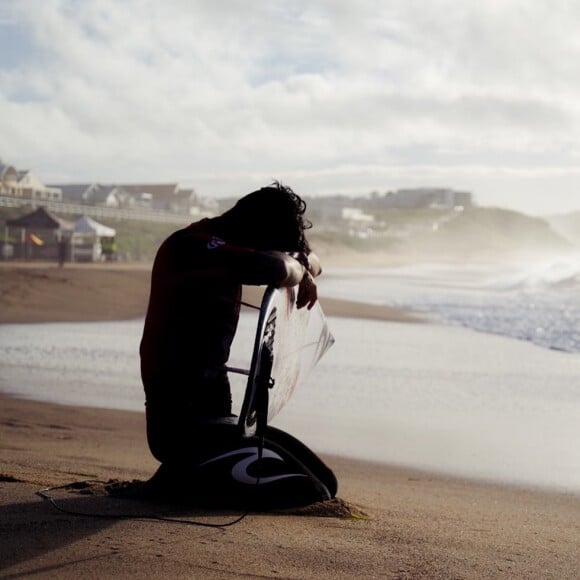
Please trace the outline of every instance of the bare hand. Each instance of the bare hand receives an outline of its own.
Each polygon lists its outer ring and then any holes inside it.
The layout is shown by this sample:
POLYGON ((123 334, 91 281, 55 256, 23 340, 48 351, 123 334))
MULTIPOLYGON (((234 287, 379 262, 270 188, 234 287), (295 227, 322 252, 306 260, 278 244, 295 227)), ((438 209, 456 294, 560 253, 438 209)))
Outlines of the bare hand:
POLYGON ((317 291, 317 287, 310 273, 306 272, 301 281, 298 289, 297 306, 299 309, 305 306, 310 310, 316 302, 318 297, 317 291))

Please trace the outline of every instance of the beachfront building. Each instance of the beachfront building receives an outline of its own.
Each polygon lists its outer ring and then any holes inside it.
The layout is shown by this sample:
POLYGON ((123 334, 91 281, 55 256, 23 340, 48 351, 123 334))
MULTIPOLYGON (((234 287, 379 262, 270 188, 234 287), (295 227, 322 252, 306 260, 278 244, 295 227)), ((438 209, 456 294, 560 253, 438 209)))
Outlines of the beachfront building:
POLYGON ((60 189, 44 185, 36 175, 30 170, 18 171, 18 184, 22 192, 22 197, 26 199, 37 200, 45 200, 62 201, 62 192, 60 189))
POLYGON ((99 187, 98 184, 92 183, 82 183, 78 184, 64 184, 52 185, 52 187, 58 187, 62 192, 62 200, 69 203, 80 204, 90 204, 93 193, 99 187))
POLYGON ((51 186, 62 190, 62 201, 70 203, 86 205, 100 206, 116 208, 121 207, 124 194, 118 186, 104 185, 96 183, 74 183, 70 184, 56 184, 51 186))
POLYGON ((123 201, 125 194, 122 189, 116 186, 104 185, 99 185, 93 192, 90 199, 92 205, 99 206, 117 208, 121 207, 123 205, 123 201))
POLYGON ((120 187, 130 196, 132 205, 142 208, 175 211, 179 205, 177 195, 178 187, 178 183, 142 183, 140 184, 120 184, 120 187))
POLYGON ((2 195, 14 197, 22 197, 22 193, 18 186, 18 172, 14 166, 2 164, 0 161, 0 194, 2 195))
POLYGON ((167 211, 175 213, 183 213, 189 215, 193 215, 199 212, 199 202, 197 194, 194 189, 181 189, 178 183, 143 183, 141 184, 120 184, 119 187, 130 196, 133 205, 139 207, 144 207, 150 209, 167 211))
POLYGON ((0 162, 0 195, 30 200, 43 200, 62 201, 62 191, 58 188, 45 185, 31 170, 19 170, 15 167, 11 165, 5 165, 0 162))
POLYGON ((181 189, 177 183, 110 184, 88 183, 80 183, 78 184, 57 184, 53 186, 61 189, 63 201, 78 204, 116 208, 131 208, 163 211, 188 215, 197 215, 201 213, 202 205, 194 189, 181 189))

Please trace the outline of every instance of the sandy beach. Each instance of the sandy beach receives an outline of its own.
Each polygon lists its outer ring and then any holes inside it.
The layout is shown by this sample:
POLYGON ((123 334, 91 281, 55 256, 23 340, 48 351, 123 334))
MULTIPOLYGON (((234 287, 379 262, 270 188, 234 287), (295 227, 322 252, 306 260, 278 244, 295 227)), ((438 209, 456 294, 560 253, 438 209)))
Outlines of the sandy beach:
MULTIPOLYGON (((250 514, 232 527, 218 526, 233 521, 239 513, 215 512, 116 500, 103 494, 101 481, 147 479, 158 466, 146 447, 143 413, 60 405, 0 396, 0 534, 0 578, 36 577, 179 578, 573 578, 580 578, 580 497, 574 495, 487 483, 349 459, 333 455, 323 456, 339 477, 339 503, 286 513, 250 514), (84 517, 63 513, 35 493, 42 488, 90 480, 82 487, 50 491, 60 508, 92 514, 84 517), (143 518, 148 515, 163 516, 181 520, 170 522, 143 518), (184 521, 219 525, 215 528, 190 525, 184 521), (130 513, 134 518, 116 518, 130 513)), ((18 323, 58 321, 112 320, 142 317, 146 306, 149 280, 149 266, 54 267, 54 265, 0 265, 0 323, 18 323)), ((418 321, 413 313, 345 301, 321 299, 326 313, 332 316, 365 317, 383 320, 385 324, 418 321)))
MULTIPOLYGON (((59 268, 53 264, 33 263, 14 264, 0 261, 0 323, 23 323, 77 321, 99 321, 137 318, 145 315, 149 291, 151 266, 147 264, 126 265, 122 264, 77 264, 59 268)), ((420 320, 413 313, 393 308, 322 297, 321 301, 326 314, 332 316, 350 316, 384 320, 407 322, 420 320)), ((244 300, 259 305, 261 292, 259 288, 245 287, 244 300)))

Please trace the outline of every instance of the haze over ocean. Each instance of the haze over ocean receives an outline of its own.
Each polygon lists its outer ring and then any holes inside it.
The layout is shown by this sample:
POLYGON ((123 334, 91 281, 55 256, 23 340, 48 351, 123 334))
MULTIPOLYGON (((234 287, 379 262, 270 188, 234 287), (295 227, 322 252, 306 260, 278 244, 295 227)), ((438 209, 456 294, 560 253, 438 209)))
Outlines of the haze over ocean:
POLYGON ((580 353, 580 256, 549 256, 533 262, 523 260, 509 263, 449 264, 428 263, 381 269, 335 269, 321 279, 321 291, 329 296, 411 308, 424 313, 432 319, 489 333, 503 335, 529 341, 544 347, 569 352, 580 353))

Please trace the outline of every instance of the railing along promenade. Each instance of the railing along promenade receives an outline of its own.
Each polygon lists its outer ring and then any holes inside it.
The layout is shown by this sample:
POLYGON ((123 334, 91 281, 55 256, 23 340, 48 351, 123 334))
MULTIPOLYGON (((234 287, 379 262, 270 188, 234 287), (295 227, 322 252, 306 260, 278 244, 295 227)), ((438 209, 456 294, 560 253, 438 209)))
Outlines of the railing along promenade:
POLYGON ((16 198, 8 196, 0 196, 0 207, 17 207, 30 206, 34 209, 42 206, 48 210, 59 214, 84 215, 97 219, 129 220, 179 224, 188 224, 197 219, 211 214, 201 211, 195 214, 181 214, 168 211, 143 208, 117 208, 79 204, 49 200, 16 198))

